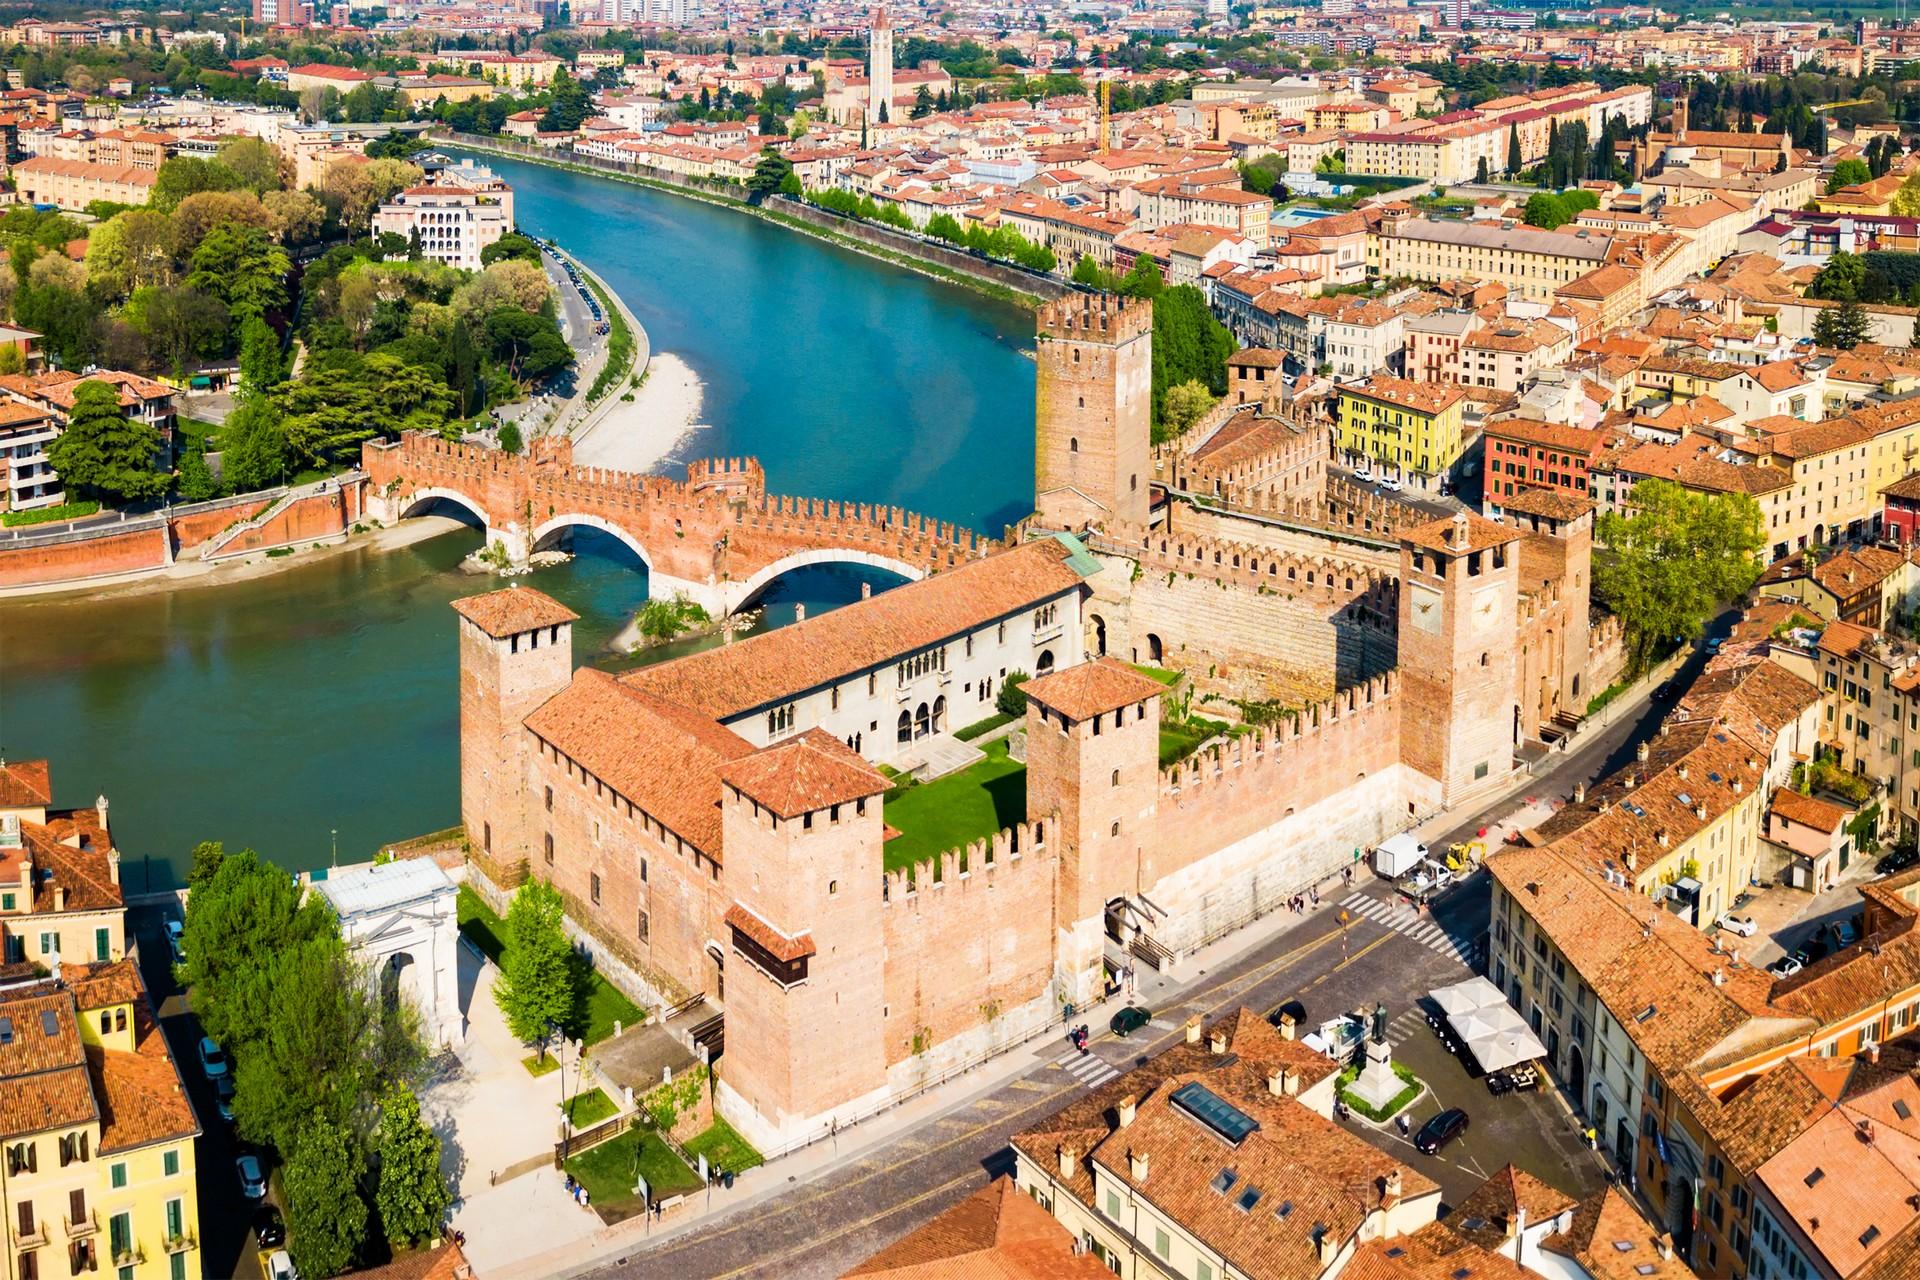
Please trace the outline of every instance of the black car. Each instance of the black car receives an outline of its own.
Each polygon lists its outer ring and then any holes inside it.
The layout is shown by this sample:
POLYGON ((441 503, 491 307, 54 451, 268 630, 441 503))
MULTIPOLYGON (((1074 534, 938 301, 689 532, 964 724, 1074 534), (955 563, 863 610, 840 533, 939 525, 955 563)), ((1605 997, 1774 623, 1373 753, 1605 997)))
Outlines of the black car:
POLYGON ((1512 1091, 1515 1086, 1511 1077, 1505 1071, 1495 1071, 1485 1076, 1485 1083, 1490 1093, 1496 1097, 1512 1091))
POLYGON ((269 1249, 281 1246, 285 1240, 285 1226, 278 1210, 272 1204, 264 1204, 256 1211, 252 1220, 252 1226, 260 1248, 269 1249))
POLYGON ((1115 1036, 1124 1037, 1148 1024, 1152 1016, 1149 1010, 1144 1007, 1135 1005, 1125 1007, 1112 1016, 1110 1023, 1110 1030, 1115 1036))
POLYGON ((1436 1114, 1420 1128, 1413 1139, 1416 1149, 1425 1154, 1434 1155, 1449 1142, 1464 1134, 1469 1124, 1469 1117, 1463 1109, 1451 1108, 1436 1114))

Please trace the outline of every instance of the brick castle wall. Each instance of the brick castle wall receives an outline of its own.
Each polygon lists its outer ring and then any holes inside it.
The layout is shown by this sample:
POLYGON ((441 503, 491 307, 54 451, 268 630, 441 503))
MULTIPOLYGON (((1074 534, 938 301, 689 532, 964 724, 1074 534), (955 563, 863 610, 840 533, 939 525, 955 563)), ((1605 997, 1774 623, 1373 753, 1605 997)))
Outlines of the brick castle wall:
POLYGON ((158 569, 169 563, 169 538, 165 527, 156 525, 131 532, 105 532, 99 536, 53 542, 24 542, 13 546, 0 539, 0 587, 38 585, 158 569))

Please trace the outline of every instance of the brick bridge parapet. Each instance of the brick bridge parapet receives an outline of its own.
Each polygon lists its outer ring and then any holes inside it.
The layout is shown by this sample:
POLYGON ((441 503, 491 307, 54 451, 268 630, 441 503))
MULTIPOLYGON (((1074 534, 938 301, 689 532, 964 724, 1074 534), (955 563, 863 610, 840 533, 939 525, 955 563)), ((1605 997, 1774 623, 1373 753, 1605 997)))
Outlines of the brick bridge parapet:
POLYGON ((513 566, 524 567, 534 550, 572 528, 596 528, 621 540, 647 564, 652 595, 686 594, 714 613, 739 609, 782 573, 811 563, 855 563, 916 578, 988 553, 999 544, 966 528, 898 508, 767 493, 764 469, 752 458, 706 459, 689 463, 685 480, 575 465, 567 438, 536 438, 523 456, 411 432, 397 441, 372 441, 362 447, 370 513, 391 523, 417 513, 436 498, 463 507, 483 524, 488 546, 500 545, 513 566))

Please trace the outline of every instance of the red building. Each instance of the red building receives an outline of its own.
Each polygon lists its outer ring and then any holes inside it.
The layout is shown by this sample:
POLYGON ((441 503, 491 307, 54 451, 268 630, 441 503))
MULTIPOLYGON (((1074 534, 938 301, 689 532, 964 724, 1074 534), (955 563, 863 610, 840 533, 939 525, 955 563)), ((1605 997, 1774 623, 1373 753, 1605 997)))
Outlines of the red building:
POLYGON ((1896 539, 1904 546, 1920 541, 1920 473, 1902 478, 1882 490, 1884 505, 1882 521, 1884 536, 1896 539))
POLYGON ((1484 430, 1485 498, 1494 504, 1526 487, 1545 489, 1585 498, 1589 495, 1589 469, 1604 449, 1609 433, 1602 429, 1572 427, 1526 419, 1511 419, 1487 424, 1484 430))

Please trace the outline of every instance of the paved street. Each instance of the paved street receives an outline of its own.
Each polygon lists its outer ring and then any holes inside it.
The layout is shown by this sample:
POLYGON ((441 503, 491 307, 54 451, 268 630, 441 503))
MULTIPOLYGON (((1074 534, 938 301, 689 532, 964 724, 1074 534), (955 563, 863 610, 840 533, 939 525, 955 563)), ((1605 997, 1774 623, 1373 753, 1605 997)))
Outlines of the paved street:
POLYGON ((236 1144, 230 1128, 217 1114, 211 1089, 198 1067, 197 1046, 202 1034, 197 1016, 190 1009, 184 992, 173 979, 168 948, 162 932, 164 919, 178 916, 177 908, 135 907, 127 912, 127 927, 137 941, 143 977, 202 1130, 196 1153, 203 1273, 208 1277, 232 1277, 236 1280, 254 1280, 262 1275, 251 1231, 251 1205, 241 1197, 234 1167, 236 1144))
MULTIPOLYGON (((1384 884, 1368 876, 1324 896, 1319 909, 1305 917, 1273 916, 1250 931, 1279 930, 1212 968, 1178 975, 1192 986, 1177 990, 1146 1032, 1124 1042, 1103 1035, 1085 1060, 1059 1042, 1024 1051, 1033 1062, 1026 1070, 785 1191, 745 1203, 755 1183, 712 1195, 741 1197, 741 1210, 716 1212, 678 1229, 665 1223, 661 1245, 636 1249, 602 1269, 575 1272, 627 1278, 783 1276, 827 1278, 917 1226, 1012 1166, 1006 1139, 1118 1072, 1171 1045, 1192 1012, 1211 1019, 1243 1006, 1266 1012, 1290 1000, 1304 1003, 1310 1025, 1383 999, 1389 1007, 1396 1051, 1434 1091, 1415 1106, 1414 1124, 1446 1106, 1465 1106, 1474 1121, 1466 1137, 1435 1158, 1418 1155, 1393 1131, 1348 1121, 1439 1182, 1451 1204, 1508 1160, 1573 1194, 1598 1186, 1602 1165, 1579 1142, 1577 1125, 1553 1090, 1494 1098, 1429 1032, 1416 1003, 1428 990, 1467 977, 1483 961, 1490 889, 1482 872, 1434 902, 1428 915, 1411 916, 1384 884)), ((1639 691, 1619 698, 1576 750, 1543 759, 1531 785, 1468 816, 1438 820, 1421 837, 1438 850, 1487 826, 1490 846, 1506 834, 1497 822, 1530 801, 1543 803, 1620 766, 1672 703, 1639 691)), ((1685 687, 1705 657, 1691 654, 1676 687, 1685 687)))
POLYGON ((562 331, 575 353, 574 367, 556 376, 542 389, 525 400, 500 408, 496 413, 501 422, 515 422, 529 439, 557 414, 564 415, 573 405, 574 397, 590 388, 606 358, 607 338, 597 333, 595 322, 581 290, 568 275, 562 260, 543 247, 542 264, 555 289, 562 331))

